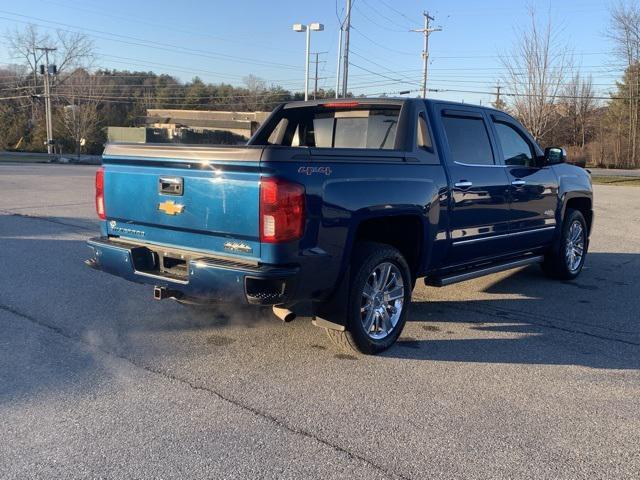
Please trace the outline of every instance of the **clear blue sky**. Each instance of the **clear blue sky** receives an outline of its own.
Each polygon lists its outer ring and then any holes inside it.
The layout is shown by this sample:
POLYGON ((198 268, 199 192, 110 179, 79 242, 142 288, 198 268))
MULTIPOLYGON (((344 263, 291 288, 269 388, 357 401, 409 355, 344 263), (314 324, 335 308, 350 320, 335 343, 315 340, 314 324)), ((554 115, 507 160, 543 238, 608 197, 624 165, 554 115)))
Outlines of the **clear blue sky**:
MULTIPOLYGON (((197 75, 206 81, 241 84, 244 76, 252 74, 289 89, 303 90, 304 35, 291 31, 292 23, 317 21, 325 24, 325 31, 312 33, 312 51, 327 52, 320 57, 320 86, 331 88, 335 83, 339 15, 343 16, 344 0, 291 1, 287 0, 171 1, 22 0, 18 2, 3 2, 0 8, 0 32, 4 33, 33 22, 43 30, 61 29, 83 31, 92 37, 97 50, 96 67, 149 71, 172 74, 185 81, 197 75)), ((597 91, 606 94, 622 72, 610 54, 612 47, 606 36, 612 0, 553 0, 549 1, 505 0, 472 1, 468 0, 354 0, 352 19, 350 89, 356 93, 376 94, 418 89, 421 75, 422 36, 407 30, 422 26, 422 12, 425 8, 437 18, 433 25, 444 28, 431 36, 430 87, 455 90, 492 91, 503 70, 498 54, 507 54, 517 37, 517 28, 528 24, 527 4, 534 4, 542 21, 550 11, 563 41, 570 45, 583 72, 592 74, 597 91)), ((492 95, 463 92, 431 93, 432 97, 479 103, 491 101, 492 95)), ((0 65, 13 62, 4 40, 0 38, 0 65)))

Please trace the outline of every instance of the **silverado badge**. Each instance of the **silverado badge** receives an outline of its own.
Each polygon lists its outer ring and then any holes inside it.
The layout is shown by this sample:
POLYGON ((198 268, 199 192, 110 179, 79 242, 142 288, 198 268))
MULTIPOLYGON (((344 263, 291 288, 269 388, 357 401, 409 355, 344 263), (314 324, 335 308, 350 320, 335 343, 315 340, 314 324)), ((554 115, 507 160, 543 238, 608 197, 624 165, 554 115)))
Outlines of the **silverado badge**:
POLYGON ((166 201, 158 204, 158 209, 168 215, 175 215, 183 213, 185 207, 181 204, 177 204, 173 201, 166 201))
POLYGON ((224 249, 229 251, 245 253, 250 253, 253 251, 252 250, 251 246, 241 242, 236 242, 228 241, 224 243, 224 249))

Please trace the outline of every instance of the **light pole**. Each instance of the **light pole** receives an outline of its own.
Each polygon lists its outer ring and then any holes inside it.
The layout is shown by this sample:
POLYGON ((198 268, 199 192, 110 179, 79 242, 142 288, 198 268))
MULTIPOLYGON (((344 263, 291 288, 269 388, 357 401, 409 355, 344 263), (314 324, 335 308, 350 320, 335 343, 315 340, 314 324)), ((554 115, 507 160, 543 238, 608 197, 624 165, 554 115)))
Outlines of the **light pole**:
POLYGON ((315 22, 308 25, 297 23, 293 25, 293 30, 297 32, 306 32, 306 41, 305 64, 305 70, 304 93, 304 101, 308 100, 309 67, 310 38, 311 31, 324 31, 324 25, 320 23, 315 22))

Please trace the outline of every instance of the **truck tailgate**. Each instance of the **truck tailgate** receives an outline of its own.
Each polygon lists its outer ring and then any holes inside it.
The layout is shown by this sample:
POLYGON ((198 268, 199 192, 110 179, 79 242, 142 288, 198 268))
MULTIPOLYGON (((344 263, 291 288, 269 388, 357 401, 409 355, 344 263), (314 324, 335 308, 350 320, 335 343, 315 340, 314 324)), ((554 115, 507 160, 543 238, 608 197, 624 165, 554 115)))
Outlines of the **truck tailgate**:
POLYGON ((201 147, 158 145, 109 145, 103 154, 105 204, 108 235, 144 242, 248 258, 258 258, 260 254, 259 229, 259 192, 261 147, 201 147))

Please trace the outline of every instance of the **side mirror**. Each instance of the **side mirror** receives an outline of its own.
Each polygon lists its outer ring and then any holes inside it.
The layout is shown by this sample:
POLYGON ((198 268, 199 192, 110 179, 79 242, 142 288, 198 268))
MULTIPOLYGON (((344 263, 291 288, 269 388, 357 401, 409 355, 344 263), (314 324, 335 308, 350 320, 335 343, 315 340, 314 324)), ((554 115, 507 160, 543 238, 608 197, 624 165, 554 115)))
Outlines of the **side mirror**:
POLYGON ((545 165, 550 165, 562 163, 566 162, 567 158, 566 152, 564 148, 556 147, 548 147, 545 149, 544 160, 545 165))

